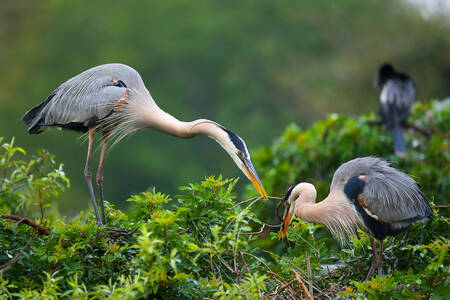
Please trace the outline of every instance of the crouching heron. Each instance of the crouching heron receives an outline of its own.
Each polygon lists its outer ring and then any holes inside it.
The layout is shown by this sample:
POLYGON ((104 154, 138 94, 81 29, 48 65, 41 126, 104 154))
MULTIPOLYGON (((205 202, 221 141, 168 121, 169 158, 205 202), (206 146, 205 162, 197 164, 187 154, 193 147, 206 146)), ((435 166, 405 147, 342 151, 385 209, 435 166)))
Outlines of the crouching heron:
POLYGON ((280 232, 280 238, 285 238, 290 223, 295 215, 308 222, 323 224, 329 229, 334 236, 342 242, 350 235, 355 235, 358 227, 369 234, 373 250, 372 263, 367 278, 371 278, 376 268, 381 275, 382 269, 383 240, 388 236, 393 236, 405 230, 414 222, 424 220, 434 216, 433 212, 427 200, 420 190, 418 184, 410 177, 404 173, 393 168, 385 161, 374 157, 365 157, 351 160, 341 165, 334 174, 329 194, 323 201, 316 203, 316 190, 312 184, 303 182, 289 188, 282 203, 284 207, 283 222, 280 232), (376 243, 373 238, 380 240, 380 252, 377 251, 376 243))
POLYGON ((106 224, 103 200, 103 163, 108 140, 113 139, 117 142, 134 131, 144 128, 152 128, 180 138, 191 138, 197 135, 205 135, 215 140, 231 157, 235 163, 250 180, 261 195, 267 199, 265 190, 253 166, 245 143, 242 138, 215 122, 204 119, 187 122, 181 121, 159 108, 151 96, 138 72, 127 65, 114 63, 97 66, 87 70, 63 83, 51 93, 45 101, 28 111, 22 118, 28 128, 29 133, 34 134, 42 132, 45 127, 56 127, 88 133, 89 141, 84 174, 94 208, 98 224, 106 224), (99 191, 102 218, 101 220, 91 180, 90 161, 94 135, 97 131, 102 133, 102 144, 99 164, 96 179, 99 191))

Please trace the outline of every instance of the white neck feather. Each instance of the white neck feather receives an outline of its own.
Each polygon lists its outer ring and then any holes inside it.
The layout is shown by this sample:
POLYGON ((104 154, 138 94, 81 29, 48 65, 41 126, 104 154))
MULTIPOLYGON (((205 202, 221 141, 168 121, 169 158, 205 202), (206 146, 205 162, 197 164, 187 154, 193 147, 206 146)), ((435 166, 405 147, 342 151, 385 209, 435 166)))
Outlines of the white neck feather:
POLYGON ((158 106, 153 99, 150 94, 149 94, 144 97, 139 97, 141 101, 136 101, 133 108, 135 117, 140 120, 141 126, 154 129, 168 134, 174 136, 182 138, 191 138, 197 135, 205 135, 214 139, 221 144, 225 143, 226 133, 219 127, 220 125, 212 121, 205 119, 199 119, 194 121, 188 122, 181 121, 158 107, 158 106))
POLYGON ((362 225, 353 206, 342 191, 338 190, 331 191, 329 195, 321 202, 315 203, 316 197, 316 190, 312 185, 308 184, 306 188, 304 186, 296 190, 297 186, 292 192, 296 196, 295 209, 295 214, 302 219, 306 221, 325 225, 331 232, 341 243, 345 243, 349 235, 355 235, 356 233, 355 228, 362 225))

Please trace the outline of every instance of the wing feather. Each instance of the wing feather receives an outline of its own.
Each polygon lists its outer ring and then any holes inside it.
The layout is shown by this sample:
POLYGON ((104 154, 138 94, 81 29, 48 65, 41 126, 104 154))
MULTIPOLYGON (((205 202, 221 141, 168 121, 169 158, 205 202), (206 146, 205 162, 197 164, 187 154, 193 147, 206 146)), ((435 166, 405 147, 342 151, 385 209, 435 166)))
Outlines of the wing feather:
POLYGON ((343 164, 336 172, 333 179, 332 188, 337 185, 344 184, 350 178, 354 176, 365 175, 365 184, 363 190, 360 196, 364 203, 364 209, 379 218, 379 220, 388 223, 399 223, 422 219, 432 216, 433 212, 427 200, 420 190, 418 184, 408 175, 392 167, 385 161, 381 159, 373 157, 364 157, 355 159, 343 164))

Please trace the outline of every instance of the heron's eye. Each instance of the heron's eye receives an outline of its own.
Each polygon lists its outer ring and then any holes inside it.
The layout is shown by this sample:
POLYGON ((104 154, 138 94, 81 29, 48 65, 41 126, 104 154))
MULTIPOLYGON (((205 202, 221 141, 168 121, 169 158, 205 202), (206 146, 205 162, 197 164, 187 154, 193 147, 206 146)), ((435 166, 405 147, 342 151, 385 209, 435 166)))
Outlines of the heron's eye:
POLYGON ((124 87, 127 88, 126 84, 121 80, 118 80, 114 82, 114 86, 120 87, 124 87))
POLYGON ((238 151, 237 154, 239 156, 243 156, 243 153, 240 151, 238 151))

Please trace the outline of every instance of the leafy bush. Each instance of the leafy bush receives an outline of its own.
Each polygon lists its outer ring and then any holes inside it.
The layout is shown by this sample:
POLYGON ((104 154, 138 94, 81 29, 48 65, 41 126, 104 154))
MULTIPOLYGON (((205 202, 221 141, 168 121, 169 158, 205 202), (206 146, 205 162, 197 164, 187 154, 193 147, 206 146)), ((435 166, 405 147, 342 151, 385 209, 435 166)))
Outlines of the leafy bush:
MULTIPOLYGON (((131 196, 129 209, 124 213, 106 202, 106 211, 109 228, 98 227, 94 215, 81 212, 75 219, 68 221, 57 217, 54 201, 69 183, 60 164, 48 152, 41 150, 27 161, 16 158, 26 152, 10 143, 3 143, 0 155, 0 207, 2 215, 20 215, 20 219, 0 218, 0 299, 47 299, 66 298, 81 299, 198 298, 239 299, 291 299, 300 296, 322 298, 335 296, 372 299, 439 298, 447 298, 450 293, 447 283, 448 279, 449 221, 436 206, 436 216, 431 222, 414 224, 405 234, 384 241, 384 270, 387 275, 364 281, 370 262, 370 239, 362 232, 350 242, 351 247, 337 245, 323 226, 296 220, 288 233, 288 241, 280 243, 276 232, 269 233, 270 224, 261 220, 274 218, 274 203, 255 198, 240 199, 232 192, 237 180, 209 177, 203 181, 180 188, 180 195, 172 196, 153 191, 131 196), (36 226, 28 226, 22 217, 35 221, 36 226), (50 230, 48 235, 35 230, 40 227, 50 230)), ((253 157, 264 177, 265 188, 273 195, 282 195, 287 185, 312 177, 320 195, 325 196, 333 173, 339 164, 356 156, 377 155, 396 161, 396 166, 415 176, 422 185, 425 194, 437 204, 448 200, 448 134, 449 110, 436 110, 433 103, 414 107, 412 118, 416 124, 431 129, 435 135, 430 139, 408 132, 406 137, 410 147, 406 157, 401 160, 392 155, 390 135, 379 128, 368 124, 373 115, 355 119, 334 115, 304 131, 294 125, 289 126, 281 137, 271 146, 260 149, 253 157)))

